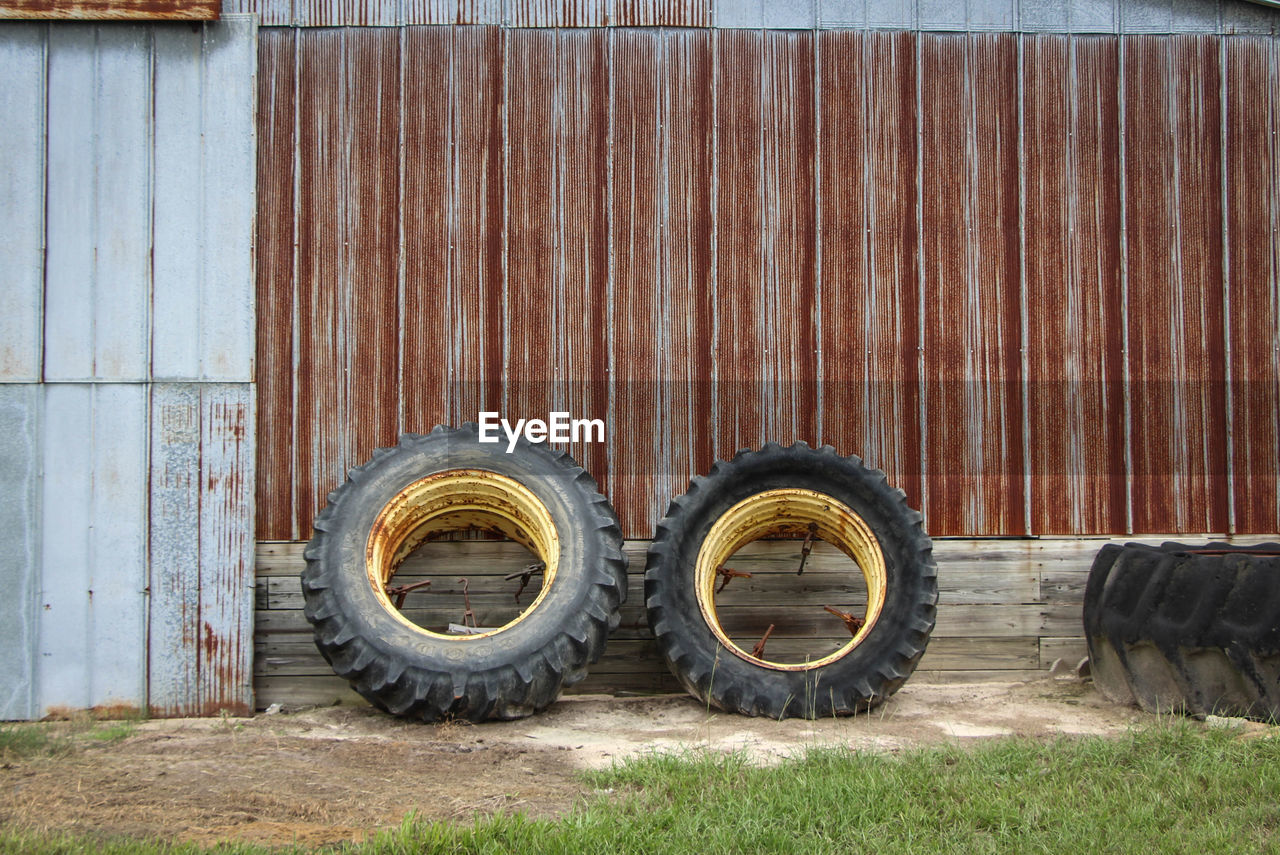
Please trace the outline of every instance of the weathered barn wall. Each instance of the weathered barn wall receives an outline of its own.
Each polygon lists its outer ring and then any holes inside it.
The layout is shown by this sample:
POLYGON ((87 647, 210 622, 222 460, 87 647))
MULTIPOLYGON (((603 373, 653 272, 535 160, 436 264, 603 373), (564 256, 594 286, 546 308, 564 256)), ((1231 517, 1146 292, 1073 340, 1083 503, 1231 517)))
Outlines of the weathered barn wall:
POLYGON ((906 489, 936 536, 1276 531, 1280 524, 1277 484, 1277 226, 1280 222, 1280 163, 1276 151, 1280 54, 1273 36, 1092 36, 809 31, 414 27, 401 29, 264 30, 260 41, 259 352, 261 387, 257 537, 266 540, 307 539, 313 515, 347 470, 402 433, 473 419, 482 407, 528 417, 559 409, 608 421, 608 443, 573 449, 620 509, 627 537, 648 537, 669 499, 716 459, 767 440, 825 442, 862 455, 906 489))
POLYGON ((223 0, 223 13, 256 13, 264 26, 330 26, 495 25, 513 27, 636 27, 641 26, 794 29, 834 28, 971 32, 1170 33, 1178 32, 1270 34, 1276 32, 1275 0, 1002 0, 353 0, 223 0))
POLYGON ((0 483, 0 556, 0 719, 41 717, 59 708, 123 705, 162 715, 249 709, 251 702, 254 306, 254 78, 257 23, 243 16, 214 25, 178 26, 0 24, 0 152, 0 483))

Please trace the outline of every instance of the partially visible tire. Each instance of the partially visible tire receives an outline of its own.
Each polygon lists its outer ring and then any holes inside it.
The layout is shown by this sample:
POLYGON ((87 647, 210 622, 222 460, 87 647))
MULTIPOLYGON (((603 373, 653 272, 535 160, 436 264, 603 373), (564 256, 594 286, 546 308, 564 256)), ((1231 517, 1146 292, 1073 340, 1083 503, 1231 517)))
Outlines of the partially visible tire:
POLYGON ((923 654, 935 621, 937 597, 936 568, 920 514, 907 506, 905 493, 890 486, 883 472, 865 467, 857 457, 840 457, 830 445, 815 449, 802 442, 786 448, 771 442, 758 451, 742 451, 729 462, 716 462, 708 476, 695 477, 684 495, 672 500, 648 553, 644 585, 648 618, 662 658, 691 695, 720 709, 752 716, 811 718, 853 714, 881 703, 907 680, 923 654), (803 537, 810 523, 817 523, 816 535, 838 547, 857 563, 866 581, 868 597, 865 625, 840 650, 811 662, 775 662, 756 656, 736 645, 720 625, 713 594, 716 569, 742 545, 766 537, 803 537))
POLYGON ((1171 542, 1156 546, 1135 543, 1102 547, 1095 559, 1086 586, 1083 615, 1093 678, 1098 689, 1112 702, 1137 705, 1150 712, 1237 716, 1274 721, 1280 718, 1280 544, 1242 547, 1219 543, 1197 546, 1171 542))
POLYGON ((520 718, 546 708, 600 656, 626 593, 622 538, 616 514, 591 477, 566 453, 521 440, 509 455, 503 445, 480 444, 474 423, 456 429, 437 427, 428 435, 404 434, 396 447, 378 449, 370 462, 351 470, 347 481, 329 495, 328 503, 317 518, 302 577, 306 616, 313 625, 316 645, 335 671, 376 707, 399 716, 427 721, 457 717, 471 720, 520 718), (543 588, 531 606, 504 626, 477 635, 446 635, 418 627, 398 612, 384 589, 399 563, 422 541, 443 532, 477 526, 497 530, 526 546, 546 565, 543 588))

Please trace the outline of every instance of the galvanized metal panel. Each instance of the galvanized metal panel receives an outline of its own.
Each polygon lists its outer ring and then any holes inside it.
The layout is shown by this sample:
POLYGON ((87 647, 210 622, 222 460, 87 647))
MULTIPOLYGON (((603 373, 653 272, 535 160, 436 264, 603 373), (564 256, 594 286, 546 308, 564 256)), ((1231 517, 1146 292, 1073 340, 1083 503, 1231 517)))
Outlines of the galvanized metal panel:
POLYGON ((0 566, 7 568, 0 576, 0 720, 30 719, 36 717, 35 686, 38 616, 37 605, 40 565, 40 427, 41 388, 34 384, 0 384, 0 491, 6 498, 0 505, 0 566))
POLYGON ((770 0, 762 3, 762 24, 764 28, 779 29, 813 29, 817 24, 816 0, 770 0))
POLYGON ((730 29, 734 28, 757 29, 763 27, 764 13, 764 0, 712 0, 712 21, 714 27, 730 29))
POLYGON ((145 626, 147 469, 146 428, 147 408, 146 387, 139 384, 57 384, 45 386, 42 446, 43 494, 40 528, 42 537, 39 648, 37 668, 37 715, 57 709, 121 705, 140 709, 146 696, 145 626))
POLYGON ((1026 40, 1022 62, 1024 101, 1023 106, 1024 220, 1028 435, 1031 467, 1031 529, 1037 533, 1101 533, 1125 531, 1123 317, 1119 238, 1119 111, 1116 86, 1118 56, 1114 40, 1042 36, 1026 40))
POLYGON ((1275 34, 1280 23, 1280 14, 1275 10, 1247 0, 1220 0, 1222 32, 1229 34, 1255 34, 1264 35, 1275 34))
POLYGON ((53 380, 139 380, 147 377, 150 270, 151 36, 147 27, 67 25, 51 28, 49 38, 47 240, 44 379, 53 380))
POLYGON ((1068 32, 1071 28, 1071 4, 1058 2, 1054 0, 1023 0, 1019 4, 1019 26, 1023 31, 1049 33, 1056 32, 1068 32))
POLYGON ((1071 31, 1075 33, 1118 33, 1120 28, 1120 18, 1119 3, 1124 0, 1072 0, 1068 5, 1071 31))
POLYGON ((1223 531, 1227 526, 1223 313, 1221 130, 1217 45, 1212 39, 1185 36, 1168 39, 1145 37, 1126 41, 1124 54, 1128 295, 1133 523, 1136 531, 1223 531))
POLYGON ((149 657, 149 714, 163 717, 197 713, 200 708, 199 686, 201 623, 200 547, 201 543, 201 396, 199 384, 155 384, 151 387, 149 588, 151 593, 149 630, 147 638, 149 657))
POLYGON ((1225 220, 1227 275, 1226 291, 1232 490, 1235 532, 1274 532, 1280 530, 1280 300, 1276 250, 1277 213, 1280 209, 1280 151, 1277 146, 1276 47, 1272 41, 1260 38, 1228 39, 1224 47, 1224 123, 1226 195, 1225 220))
POLYGON ((254 544, 252 531, 254 478, 253 389, 247 384, 200 384, 200 462, 197 485, 200 491, 199 610, 199 715, 221 714, 248 715, 252 713, 252 667, 254 544))
POLYGON ((668 497, 656 495, 652 461, 662 460, 660 397, 663 316, 662 301, 661 199, 662 193, 660 68, 664 46, 635 31, 619 31, 613 36, 612 61, 615 68, 625 68, 628 73, 613 75, 612 186, 615 204, 611 224, 612 283, 610 418, 610 461, 608 483, 625 530, 639 528, 659 513, 668 497), (629 200, 619 207, 616 200, 629 200))
POLYGON ((259 32, 257 130, 259 151, 256 180, 259 209, 275 219, 261 221, 256 236, 256 355, 258 401, 257 442, 259 458, 256 468, 258 481, 255 531, 283 538, 299 538, 293 508, 295 484, 294 456, 296 285, 295 274, 296 184, 298 177, 296 146, 298 31, 266 29, 259 32))
POLYGON ((5 153, 0 163, 0 239, 0 257, 6 260, 0 271, 0 382, 38 381, 41 367, 41 311, 43 291, 44 182, 33 178, 44 174, 45 144, 45 52, 47 28, 36 24, 0 24, 0 67, 5 68, 5 85, 0 88, 0 150, 5 153))
POLYGON ((613 0, 608 22, 612 26, 628 27, 635 26, 690 27, 707 27, 711 26, 712 0, 613 0))

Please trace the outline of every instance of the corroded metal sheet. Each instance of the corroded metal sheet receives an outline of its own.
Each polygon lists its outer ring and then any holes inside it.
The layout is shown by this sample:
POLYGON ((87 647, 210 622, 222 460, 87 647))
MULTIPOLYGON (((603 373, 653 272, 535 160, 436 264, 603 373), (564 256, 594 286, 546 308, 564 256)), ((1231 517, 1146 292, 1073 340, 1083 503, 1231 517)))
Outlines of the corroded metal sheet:
POLYGON ((1020 392, 1019 246, 1016 42, 1009 36, 921 36, 922 200, 922 307, 924 364, 921 415, 926 481, 924 512, 935 534, 1018 534, 1026 531, 1023 497, 1023 443, 1020 392))
POLYGON ((294 452, 296 295, 295 262, 295 195, 297 174, 296 137, 297 33, 291 30, 265 29, 259 33, 257 128, 258 149, 256 180, 259 210, 275 212, 287 222, 287 228, 271 228, 263 221, 257 230, 256 283, 258 418, 256 432, 258 440, 256 530, 288 532, 290 537, 299 537, 293 511, 295 460, 294 452))
POLYGON ((223 0, 1 0, 0 5, 0 18, 67 20, 169 20, 188 21, 217 20, 220 14, 223 0))
POLYGON ((716 33, 716 266, 714 351, 716 390, 714 427, 716 440, 714 454, 724 460, 740 448, 758 444, 763 435, 768 394, 761 369, 767 357, 763 310, 764 282, 763 232, 764 222, 761 150, 763 129, 760 108, 762 96, 762 32, 746 30, 727 30, 716 33))
POLYGON ((654 479, 647 474, 661 457, 660 391, 663 319, 661 221, 662 186, 660 88, 659 66, 662 60, 661 44, 635 31, 614 34, 612 52, 614 67, 627 69, 627 73, 613 76, 612 169, 613 216, 611 220, 612 296, 609 420, 613 428, 608 484, 625 531, 641 527, 665 510, 665 497, 656 494, 654 479), (619 208, 619 199, 629 200, 619 208))
POLYGON ((0 67, 5 68, 6 82, 0 89, 0 150, 5 153, 0 166, 0 254, 5 263, 0 268, 0 382, 38 381, 41 361, 41 309, 43 296, 44 182, 30 179, 44 173, 45 145, 45 27, 32 24, 0 24, 0 67))
POLYGON ((252 535, 248 527, 253 517, 252 389, 246 384, 204 384, 154 384, 151 388, 150 515, 149 557, 151 606, 148 638, 150 713, 156 716, 246 714, 251 711, 252 535))
POLYGON ((1280 531, 1280 309, 1280 259, 1277 254, 1280 223, 1280 155, 1276 136, 1280 131, 1280 77, 1277 73, 1277 49, 1273 40, 1242 38, 1228 40, 1224 47, 1224 110, 1227 193, 1226 204, 1227 318, 1230 426, 1233 530, 1244 534, 1280 531))
MULTIPOLYGON (((1222 126, 1213 106, 1215 50, 1156 37, 1172 53, 1153 83, 1133 56, 1139 42, 1077 35, 1024 41, 1001 35, 752 31, 546 30, 458 27, 380 35, 305 30, 264 40, 262 81, 281 80, 262 101, 281 117, 260 148, 262 174, 272 176, 258 218, 274 232, 259 257, 279 272, 259 278, 281 342, 263 350, 283 372, 263 416, 262 482, 278 486, 261 500, 260 537, 305 537, 324 495, 389 432, 471 420, 483 409, 541 418, 552 405, 607 419, 608 442, 573 449, 608 486, 630 536, 646 536, 687 475, 766 439, 820 439, 881 466, 925 508, 932 532, 949 534, 1112 533, 1173 525, 1129 512, 1130 457, 1173 470, 1220 446, 1226 423, 1202 403, 1225 395, 1222 299, 1206 321, 1173 318, 1179 306, 1199 313, 1212 288, 1159 290, 1172 274, 1207 284, 1223 277, 1222 183, 1185 169, 1203 148, 1211 165, 1222 126), (1123 340, 1169 332, 1172 317, 1188 349, 1209 342, 1195 370, 1209 397, 1125 393, 1139 359, 1123 340), (1200 452, 1153 423, 1167 399, 1199 417, 1200 452), (376 215, 398 198, 402 215, 394 244, 376 215), (297 107, 287 97, 293 45, 300 56, 297 107), (1190 238, 1177 265, 1169 253, 1168 229, 1190 238), (297 200, 285 179, 291 159, 297 164, 297 200), (288 255, 298 230, 296 280, 288 255), (395 365, 396 389, 378 371, 395 365), (300 138, 289 142, 295 108, 300 138)), ((1194 490, 1140 501, 1201 519, 1193 528, 1226 528, 1194 490)), ((1225 497, 1227 467, 1205 458, 1206 483, 1225 497)), ((1237 455, 1262 453, 1242 439, 1237 455)))
POLYGON ((857 452, 870 464, 884 469, 917 507, 920 500, 919 341, 916 169, 916 79, 915 40, 908 35, 825 32, 819 38, 817 207, 821 281, 819 290, 821 439, 845 453, 857 452))
POLYGON ((1127 307, 1132 515, 1133 530, 1180 532, 1223 531, 1228 527, 1225 418, 1225 357, 1223 302, 1222 162, 1218 43, 1210 38, 1186 36, 1173 38, 1137 37, 1124 40, 1122 70, 1125 105, 1125 212, 1127 251, 1127 307))
POLYGON ((1118 54, 1115 40, 1040 36, 1025 41, 1022 63, 1024 85, 1023 178, 1028 444, 1030 455, 1031 529, 1038 533, 1094 534, 1127 531, 1124 446, 1123 284, 1121 280, 1119 159, 1118 54))

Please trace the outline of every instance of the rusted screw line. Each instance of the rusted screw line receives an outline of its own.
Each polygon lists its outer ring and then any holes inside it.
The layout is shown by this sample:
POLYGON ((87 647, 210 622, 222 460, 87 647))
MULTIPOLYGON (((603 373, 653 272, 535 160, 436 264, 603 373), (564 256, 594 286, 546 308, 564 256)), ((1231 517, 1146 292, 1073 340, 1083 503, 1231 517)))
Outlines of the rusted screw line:
POLYGON ((465 578, 459 578, 458 581, 463 584, 464 606, 464 616, 463 625, 469 625, 473 629, 477 628, 477 622, 469 600, 469 580, 465 578))
POLYGON ((505 575, 504 579, 509 581, 516 579, 520 579, 520 584, 514 598, 516 603, 519 604, 521 595, 526 588, 534 574, 543 572, 546 565, 542 562, 535 562, 523 568, 524 570, 505 575))
POLYGON ((808 526, 808 532, 802 546, 801 555, 801 559, 797 575, 802 575, 804 571, 806 561, 812 549, 814 538, 818 528, 816 523, 811 522, 808 526))

